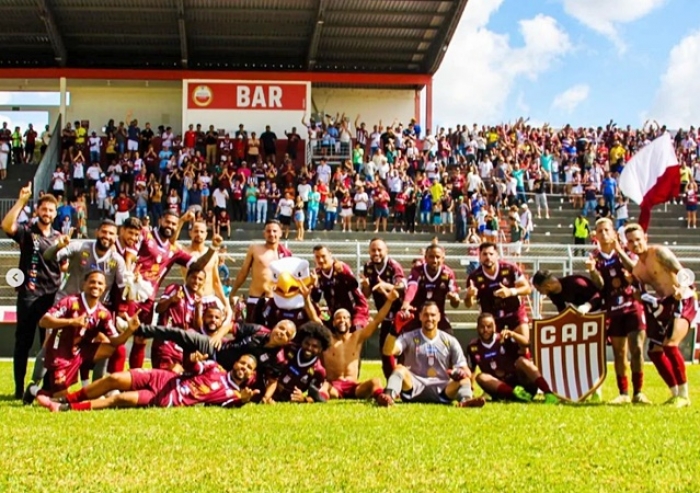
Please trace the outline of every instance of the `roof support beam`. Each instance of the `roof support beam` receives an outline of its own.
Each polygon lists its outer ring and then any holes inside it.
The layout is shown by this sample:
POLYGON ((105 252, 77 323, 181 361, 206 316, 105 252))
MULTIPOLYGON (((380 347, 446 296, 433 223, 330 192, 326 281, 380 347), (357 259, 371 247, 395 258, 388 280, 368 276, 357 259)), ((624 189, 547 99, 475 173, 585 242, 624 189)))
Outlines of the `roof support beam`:
POLYGON ((50 3, 50 0, 36 0, 40 18, 44 22, 49 40, 53 48, 55 59, 60 67, 65 67, 67 60, 67 54, 63 40, 57 26, 50 3))
POLYGON ((307 70, 313 70, 316 63, 316 59, 320 42, 321 34, 323 29, 324 19, 323 20, 326 4, 326 0, 317 0, 316 22, 315 23, 307 54, 306 61, 307 70))
POLYGON ((437 71, 441 63, 448 48, 450 42, 469 0, 455 0, 454 5, 450 13, 449 19, 449 23, 441 29, 436 37, 433 41, 426 60, 425 71, 432 75, 437 71))
POLYGON ((188 65, 188 57, 189 59, 187 36, 185 11, 184 0, 175 0, 176 4, 178 20, 178 28, 180 45, 181 61, 182 68, 186 69, 188 65))

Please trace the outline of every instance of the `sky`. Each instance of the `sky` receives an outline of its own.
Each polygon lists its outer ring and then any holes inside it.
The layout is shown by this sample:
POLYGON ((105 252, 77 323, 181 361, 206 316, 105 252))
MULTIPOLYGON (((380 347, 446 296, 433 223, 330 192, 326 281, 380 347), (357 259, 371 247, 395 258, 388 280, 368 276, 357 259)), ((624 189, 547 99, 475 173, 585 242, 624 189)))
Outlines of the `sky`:
POLYGON ((611 118, 620 126, 629 125, 640 127, 648 118, 678 129, 700 124, 700 0, 469 0, 440 68, 434 78, 433 124, 446 127, 458 124, 513 122, 522 116, 537 124, 548 123, 556 128, 569 123, 574 127, 605 125, 611 118))

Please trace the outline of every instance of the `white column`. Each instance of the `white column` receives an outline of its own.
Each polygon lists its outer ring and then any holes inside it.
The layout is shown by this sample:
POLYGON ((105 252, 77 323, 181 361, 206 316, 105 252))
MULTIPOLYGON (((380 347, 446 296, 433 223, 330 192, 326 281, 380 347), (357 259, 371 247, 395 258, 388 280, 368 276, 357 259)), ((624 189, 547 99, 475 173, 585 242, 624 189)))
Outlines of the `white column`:
POLYGON ((60 108, 59 112, 61 119, 61 127, 64 127, 66 123, 66 106, 67 81, 65 77, 61 77, 59 82, 60 86, 60 108))

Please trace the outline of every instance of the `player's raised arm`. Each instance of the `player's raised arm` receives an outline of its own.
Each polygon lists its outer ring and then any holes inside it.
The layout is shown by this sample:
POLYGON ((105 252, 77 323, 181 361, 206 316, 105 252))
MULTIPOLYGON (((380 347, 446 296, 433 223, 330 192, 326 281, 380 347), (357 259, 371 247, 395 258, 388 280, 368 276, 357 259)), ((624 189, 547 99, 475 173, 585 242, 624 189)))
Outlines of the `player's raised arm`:
POLYGON ((17 231, 18 227, 17 222, 19 216, 31 197, 32 193, 31 188, 33 183, 30 181, 27 186, 23 187, 20 191, 19 196, 17 201, 7 213, 2 221, 2 228, 5 233, 9 235, 14 235, 17 231))
POLYGON ((619 242, 620 241, 615 241, 615 250, 623 264, 624 268, 631 272, 637 264, 637 260, 631 258, 619 242))
POLYGON ((223 238, 219 235, 214 235, 212 239, 211 245, 207 251, 192 264, 200 270, 204 270, 206 266, 214 255, 217 254, 223 242, 223 238))
POLYGON ((58 238, 57 242, 46 250, 43 255, 44 260, 49 261, 57 260, 60 251, 61 254, 61 260, 68 257, 79 249, 79 243, 76 242, 76 248, 69 251, 62 251, 71 245, 70 240, 74 231, 72 227, 67 235, 62 235, 58 238))
POLYGON ((392 289, 388 294, 385 302, 379 311, 366 327, 359 331, 359 340, 364 341, 371 337, 375 331, 379 328, 382 323, 391 310, 391 308, 395 300, 399 299, 399 291, 396 289, 392 289))
POLYGON ((251 245, 248 249, 246 256, 240 269, 238 274, 235 279, 229 296, 230 298, 236 295, 237 292, 245 282, 248 276, 253 263, 254 256, 253 255, 253 251, 254 247, 251 245))

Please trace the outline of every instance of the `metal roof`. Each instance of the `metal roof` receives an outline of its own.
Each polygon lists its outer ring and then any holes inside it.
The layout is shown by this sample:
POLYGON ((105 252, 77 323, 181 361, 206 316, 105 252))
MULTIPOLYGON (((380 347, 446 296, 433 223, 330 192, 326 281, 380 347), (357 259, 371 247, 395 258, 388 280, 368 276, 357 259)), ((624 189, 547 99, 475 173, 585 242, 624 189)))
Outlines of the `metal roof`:
POLYGON ((0 68, 96 68, 234 70, 251 70, 400 73, 405 74, 433 74, 437 70, 468 0, 112 0, 1 0, 0 5, 0 68))

